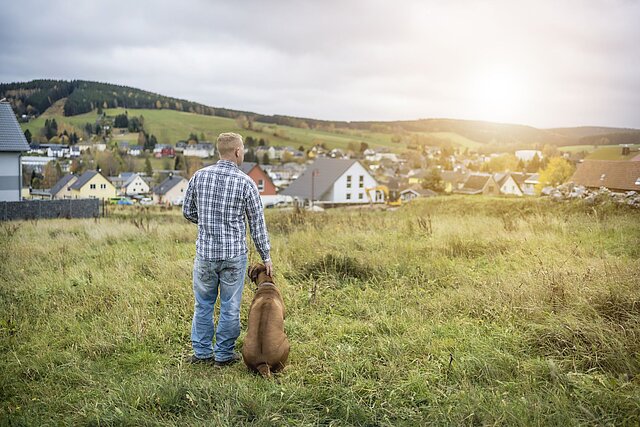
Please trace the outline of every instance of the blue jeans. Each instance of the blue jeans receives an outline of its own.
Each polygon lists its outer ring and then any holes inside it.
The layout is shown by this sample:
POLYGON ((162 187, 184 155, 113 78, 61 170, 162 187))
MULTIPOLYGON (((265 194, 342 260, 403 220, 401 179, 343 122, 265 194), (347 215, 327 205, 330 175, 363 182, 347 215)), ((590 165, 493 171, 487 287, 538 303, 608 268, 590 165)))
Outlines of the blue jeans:
POLYGON ((195 356, 199 358, 208 358, 215 354, 215 360, 222 361, 230 360, 234 355, 235 343, 240 333, 240 308, 248 256, 244 254, 228 260, 218 261, 208 261, 196 257, 193 272, 193 286, 195 302, 191 336, 192 344, 195 356), (216 333, 215 347, 213 347, 214 323, 214 308, 219 292, 220 296, 220 311, 216 333))

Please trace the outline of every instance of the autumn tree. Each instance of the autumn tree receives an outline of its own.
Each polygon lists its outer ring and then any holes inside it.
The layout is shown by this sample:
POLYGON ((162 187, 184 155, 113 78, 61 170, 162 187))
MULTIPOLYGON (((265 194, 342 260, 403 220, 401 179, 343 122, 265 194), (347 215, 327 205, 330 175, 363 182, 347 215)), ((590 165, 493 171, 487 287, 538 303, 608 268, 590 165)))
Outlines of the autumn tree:
POLYGON ((557 186, 564 183, 570 179, 575 170, 575 166, 564 158, 560 157, 555 157, 550 159, 548 165, 540 172, 539 183, 535 188, 539 193, 544 187, 551 186, 557 186))
POLYGON ((434 190, 432 191, 440 192, 444 191, 444 187, 440 172, 438 168, 432 168, 428 170, 428 171, 425 177, 421 183, 422 188, 427 189, 434 190))

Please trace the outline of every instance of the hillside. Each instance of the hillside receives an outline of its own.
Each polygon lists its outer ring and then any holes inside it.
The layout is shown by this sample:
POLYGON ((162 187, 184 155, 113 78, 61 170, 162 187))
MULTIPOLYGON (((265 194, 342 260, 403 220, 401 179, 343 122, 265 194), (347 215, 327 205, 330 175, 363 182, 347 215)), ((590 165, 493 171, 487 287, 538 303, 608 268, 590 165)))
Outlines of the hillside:
MULTIPOLYGON (((134 115, 144 115, 153 121, 158 117, 171 123, 165 126, 156 122, 154 131, 163 143, 171 143, 184 138, 196 129, 209 137, 219 129, 229 129, 230 121, 199 119, 186 119, 185 126, 194 121, 195 128, 188 130, 177 117, 192 117, 183 115, 163 115, 159 112, 190 113, 201 116, 230 119, 240 119, 261 125, 254 127, 273 134, 271 138, 276 145, 300 144, 306 147, 313 141, 328 143, 332 148, 345 148, 350 141, 362 141, 373 145, 388 146, 398 149, 413 145, 449 145, 488 152, 511 151, 524 148, 539 148, 546 144, 562 146, 575 145, 612 145, 622 143, 638 143, 640 139, 640 130, 590 127, 543 129, 522 125, 451 119, 428 119, 397 121, 333 121, 278 115, 269 115, 209 106, 125 86, 87 81, 34 80, 30 82, 0 84, 0 97, 6 97, 12 104, 19 117, 23 114, 37 116, 47 114, 51 117, 65 116, 65 120, 55 119, 81 128, 96 110, 106 110, 111 114, 118 111, 130 110, 134 115), (278 135, 278 129, 284 132, 287 136, 278 135), (56 113, 51 112, 51 107, 55 108, 56 113)), ((29 124, 23 127, 37 133, 39 121, 35 120, 36 125, 29 124)), ((260 136, 249 130, 246 135, 260 136)))
MULTIPOLYGON (((191 281, 196 227, 184 220, 179 210, 113 210, 106 219, 29 221, 0 225, 0 394, 0 425, 273 425, 436 426, 492 425, 523 426, 636 425, 640 415, 640 275, 640 212, 622 207, 552 202, 543 198, 523 199, 451 196, 414 202, 395 211, 333 210, 318 214, 267 210, 266 219, 271 239, 276 283, 282 293, 287 310, 285 327, 291 346, 288 368, 272 382, 250 373, 241 363, 223 370, 188 364, 193 300, 191 281)), ((247 281, 241 308, 242 332, 237 346, 242 347, 253 290, 247 281)), ((249 261, 258 259, 252 249, 249 261)))

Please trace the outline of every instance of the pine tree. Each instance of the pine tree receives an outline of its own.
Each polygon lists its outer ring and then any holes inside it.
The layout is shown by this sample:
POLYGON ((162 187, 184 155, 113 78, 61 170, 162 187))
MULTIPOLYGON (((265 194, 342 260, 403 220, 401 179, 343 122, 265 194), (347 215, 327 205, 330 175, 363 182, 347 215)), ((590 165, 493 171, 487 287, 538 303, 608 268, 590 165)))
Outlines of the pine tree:
POLYGON ((146 175, 150 177, 153 176, 153 169, 149 158, 147 157, 145 161, 145 171, 146 175))

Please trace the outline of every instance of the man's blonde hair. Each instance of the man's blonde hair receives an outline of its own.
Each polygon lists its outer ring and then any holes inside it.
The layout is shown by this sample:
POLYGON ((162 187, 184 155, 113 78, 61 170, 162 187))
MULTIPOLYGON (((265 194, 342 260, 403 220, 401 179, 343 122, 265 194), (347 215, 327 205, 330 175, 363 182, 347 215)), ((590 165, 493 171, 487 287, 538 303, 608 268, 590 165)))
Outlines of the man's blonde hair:
POLYGON ((218 136, 217 141, 217 147, 220 157, 228 157, 233 153, 235 149, 240 147, 243 143, 242 136, 236 133, 228 132, 226 133, 222 133, 218 136))

